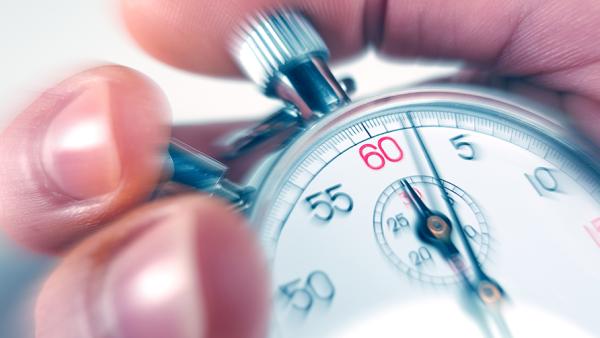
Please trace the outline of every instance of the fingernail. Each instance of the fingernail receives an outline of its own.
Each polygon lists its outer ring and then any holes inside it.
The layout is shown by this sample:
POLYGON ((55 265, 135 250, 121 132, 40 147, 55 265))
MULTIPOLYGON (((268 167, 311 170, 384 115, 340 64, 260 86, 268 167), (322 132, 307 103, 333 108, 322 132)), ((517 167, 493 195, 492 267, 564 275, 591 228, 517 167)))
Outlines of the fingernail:
POLYGON ((112 123, 110 95, 108 85, 100 85, 96 84, 82 91, 69 101, 53 119, 47 129, 42 148, 42 162, 45 173, 58 188, 66 195, 79 199, 93 198, 114 191, 119 184, 121 175, 121 165, 113 130, 112 123))
POLYGON ((203 337, 204 318, 198 279, 195 273, 195 262, 189 238, 184 238, 181 231, 168 226, 156 226, 130 244, 114 258, 107 270, 103 284, 103 293, 98 297, 109 310, 105 323, 113 323, 118 337, 170 337, 174 338, 185 337, 203 337))

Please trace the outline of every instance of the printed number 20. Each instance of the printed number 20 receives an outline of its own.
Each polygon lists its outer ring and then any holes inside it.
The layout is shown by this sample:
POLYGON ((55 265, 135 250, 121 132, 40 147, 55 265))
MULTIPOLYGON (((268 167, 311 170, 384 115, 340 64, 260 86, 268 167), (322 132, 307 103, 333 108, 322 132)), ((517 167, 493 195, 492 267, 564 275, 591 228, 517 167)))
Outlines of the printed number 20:
POLYGON ((376 145, 368 143, 361 146, 359 150, 359 154, 366 165, 371 169, 376 170, 380 170, 386 165, 386 161, 393 162, 398 162, 402 160, 404 154, 401 148, 393 138, 386 136, 379 138, 376 145))

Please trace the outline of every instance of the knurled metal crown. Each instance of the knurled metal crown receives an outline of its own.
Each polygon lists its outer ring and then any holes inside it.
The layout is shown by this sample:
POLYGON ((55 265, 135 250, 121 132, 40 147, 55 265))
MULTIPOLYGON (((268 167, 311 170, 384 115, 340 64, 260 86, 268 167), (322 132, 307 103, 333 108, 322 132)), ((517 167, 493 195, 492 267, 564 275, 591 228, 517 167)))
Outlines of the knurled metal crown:
POLYGON ((284 73, 286 68, 302 62, 314 57, 320 58, 325 61, 329 56, 329 52, 321 37, 307 19, 298 12, 287 10, 279 10, 275 11, 263 12, 251 18, 238 32, 239 37, 236 42, 234 56, 243 72, 267 93, 273 80, 279 78, 284 73))

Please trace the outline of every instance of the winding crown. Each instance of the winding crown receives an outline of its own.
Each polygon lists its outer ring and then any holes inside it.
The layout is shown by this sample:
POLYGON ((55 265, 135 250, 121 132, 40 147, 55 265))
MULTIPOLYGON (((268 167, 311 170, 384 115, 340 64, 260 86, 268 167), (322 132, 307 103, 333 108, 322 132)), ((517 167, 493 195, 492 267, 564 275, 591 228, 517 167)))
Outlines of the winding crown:
POLYGON ((308 60, 314 56, 326 61, 329 56, 329 52, 324 42, 309 21, 302 15, 294 11, 284 10, 263 12, 251 18, 238 32, 234 55, 242 71, 265 91, 268 91, 273 80, 282 76, 286 68, 308 60))

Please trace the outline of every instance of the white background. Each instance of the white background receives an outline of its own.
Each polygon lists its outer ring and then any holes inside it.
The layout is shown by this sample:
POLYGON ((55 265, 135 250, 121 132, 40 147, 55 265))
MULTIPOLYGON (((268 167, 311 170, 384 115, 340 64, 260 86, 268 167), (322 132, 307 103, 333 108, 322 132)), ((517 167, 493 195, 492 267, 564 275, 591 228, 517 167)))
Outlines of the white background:
MULTIPOLYGON (((0 127, 4 127, 16 113, 48 86, 81 69, 99 64, 114 63, 126 65, 140 70, 148 75, 164 89, 172 105, 175 123, 257 117, 276 107, 277 103, 263 98, 252 85, 244 82, 211 78, 183 72, 162 64, 143 53, 132 41, 124 30, 119 18, 115 1, 93 0, 0 0, 0 39, 2 46, 0 53, 0 127)), ((22 303, 33 298, 35 288, 48 260, 29 253, 12 244, 0 234, 0 335, 10 338, 24 336, 22 329, 29 331, 33 325, 30 318, 21 314, 30 312, 22 303)), ((357 80, 358 88, 357 96, 363 96, 389 88, 396 87, 452 73, 455 68, 441 64, 425 66, 417 62, 384 62, 370 52, 359 58, 336 67, 333 72, 343 75, 351 75, 357 80)))

